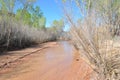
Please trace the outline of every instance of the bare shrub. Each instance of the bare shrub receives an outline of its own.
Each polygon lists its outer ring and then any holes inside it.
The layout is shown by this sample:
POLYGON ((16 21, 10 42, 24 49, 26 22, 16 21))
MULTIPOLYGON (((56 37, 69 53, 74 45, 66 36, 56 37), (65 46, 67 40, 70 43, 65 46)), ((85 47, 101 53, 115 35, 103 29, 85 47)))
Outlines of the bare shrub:
POLYGON ((9 20, 4 19, 0 20, 0 48, 3 49, 1 48, 8 50, 6 49, 22 48, 35 44, 37 44, 49 41, 55 40, 57 35, 53 33, 51 33, 51 32, 47 30, 43 30, 27 26, 28 25, 24 25, 19 22, 15 21, 11 19, 11 21, 9 20))
MULTIPOLYGON (((77 23, 76 22, 73 17, 74 17, 75 14, 71 14, 72 11, 75 11, 70 7, 72 9, 68 9, 65 5, 63 8, 66 19, 68 22, 71 28, 70 33, 72 38, 73 44, 76 48, 78 51, 79 49, 80 54, 85 61, 90 65, 91 69, 93 69, 93 74, 91 74, 91 80, 120 80, 120 45, 119 41, 115 41, 113 35, 110 30, 114 28, 114 26, 119 25, 119 19, 116 19, 116 23, 115 25, 113 24, 114 22, 112 18, 114 17, 112 16, 111 16, 114 12, 111 11, 113 10, 109 10, 108 7, 107 7, 103 5, 102 7, 106 12, 101 13, 103 14, 98 14, 100 13, 98 7, 101 8, 100 0, 88 0, 90 2, 88 5, 88 12, 83 13, 83 15, 86 13, 85 17, 83 19, 79 24, 77 23), (93 8, 89 8, 92 6, 93 6, 93 8), (93 4, 90 4, 91 2, 93 4), (97 8, 98 10, 95 9, 97 8), (119 45, 116 45, 117 44, 119 45)), ((77 2, 78 8, 80 8, 80 11, 83 12, 84 12, 83 9, 85 9, 80 3, 82 2, 77 2)), ((69 1, 67 2, 73 3, 74 1, 69 1)), ((81 0, 77 0, 75 1, 80 1, 81 0)))

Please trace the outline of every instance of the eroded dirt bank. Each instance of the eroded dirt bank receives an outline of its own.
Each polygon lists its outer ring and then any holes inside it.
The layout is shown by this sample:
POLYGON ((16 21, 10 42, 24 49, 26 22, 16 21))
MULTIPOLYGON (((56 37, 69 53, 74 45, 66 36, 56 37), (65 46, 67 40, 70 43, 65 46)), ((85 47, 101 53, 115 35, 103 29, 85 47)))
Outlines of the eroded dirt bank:
POLYGON ((89 75, 91 72, 90 68, 88 66, 79 56, 79 55, 74 49, 68 42, 52 42, 52 43, 45 44, 47 48, 39 51, 35 53, 25 57, 19 60, 12 65, 8 68, 4 68, 8 70, 8 71, 5 72, 1 70, 0 76, 0 80, 89 80, 89 75))

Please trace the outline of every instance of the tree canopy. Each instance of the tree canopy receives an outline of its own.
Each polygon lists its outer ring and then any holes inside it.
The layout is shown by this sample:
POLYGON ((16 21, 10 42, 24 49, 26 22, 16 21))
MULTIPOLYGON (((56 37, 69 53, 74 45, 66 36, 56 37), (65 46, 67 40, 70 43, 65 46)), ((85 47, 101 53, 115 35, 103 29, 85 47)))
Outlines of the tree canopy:
POLYGON ((11 17, 12 14, 14 16, 12 16, 15 20, 20 21, 24 24, 27 25, 38 28, 45 28, 46 20, 46 19, 43 14, 43 13, 40 8, 39 6, 34 6, 34 3, 37 1, 35 0, 0 0, 0 6, 1 16, 5 15, 7 17, 11 17), (16 4, 22 5, 22 7, 18 8, 17 7, 18 5, 16 4), (15 9, 15 8, 17 8, 16 12, 15 9))
POLYGON ((63 31, 64 26, 64 22, 61 18, 60 20, 54 20, 51 25, 51 30, 56 31, 63 31))

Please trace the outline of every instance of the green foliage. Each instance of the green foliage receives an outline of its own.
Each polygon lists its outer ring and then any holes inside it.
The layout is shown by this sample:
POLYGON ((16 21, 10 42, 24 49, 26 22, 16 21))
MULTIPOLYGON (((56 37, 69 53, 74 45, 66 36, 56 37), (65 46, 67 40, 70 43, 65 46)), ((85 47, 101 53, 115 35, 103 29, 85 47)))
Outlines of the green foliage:
POLYGON ((42 18, 39 18, 38 22, 40 23, 38 24, 40 28, 45 29, 46 19, 45 17, 40 17, 42 18))
POLYGON ((28 25, 38 28, 45 28, 46 21, 45 17, 44 17, 42 12, 38 6, 35 7, 35 8, 32 6, 29 7, 29 8, 25 10, 26 9, 21 9, 17 10, 16 17, 17 20, 21 20, 25 23, 23 24, 28 24, 28 25))
POLYGON ((67 1, 66 0, 62 0, 63 3, 67 1))
POLYGON ((54 20, 51 26, 51 29, 54 31, 62 31, 64 26, 64 22, 61 18, 60 20, 54 20))
POLYGON ((15 4, 16 0, 0 0, 0 9, 3 14, 13 13, 14 7, 15 9, 15 4))
POLYGON ((37 0, 0 0, 0 8, 1 12, 0 13, 1 15, 0 16, 6 15, 4 16, 8 18, 11 17, 13 17, 15 20, 20 21, 24 24, 27 25, 32 26, 38 28, 45 28, 46 20, 46 19, 43 15, 42 11, 41 11, 39 6, 34 7, 34 2, 37 0), (17 13, 14 13, 14 10, 16 9, 13 8, 17 7, 16 2, 19 3, 19 6, 21 3, 22 7, 18 9, 17 10, 18 11, 15 11, 17 13), (14 16, 11 16, 12 15, 14 16))
POLYGON ((31 25, 31 15, 28 11, 24 10, 24 14, 22 9, 18 9, 16 13, 15 18, 18 20, 23 20, 21 21, 25 24, 31 25))
POLYGON ((31 10, 32 19, 31 19, 33 23, 33 26, 39 28, 45 28, 46 20, 46 18, 44 17, 42 12, 38 6, 35 7, 35 8, 32 6, 31 5, 30 12, 31 10))

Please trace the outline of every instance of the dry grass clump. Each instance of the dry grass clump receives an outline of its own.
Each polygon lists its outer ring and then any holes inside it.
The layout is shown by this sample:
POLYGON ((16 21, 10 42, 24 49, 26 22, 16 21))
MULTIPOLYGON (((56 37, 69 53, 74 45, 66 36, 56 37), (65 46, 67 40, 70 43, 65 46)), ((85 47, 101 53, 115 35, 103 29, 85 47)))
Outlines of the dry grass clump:
POLYGON ((45 42, 55 40, 57 35, 53 33, 50 32, 50 31, 38 29, 36 28, 30 27, 26 25, 22 25, 21 23, 14 21, 10 20, 12 21, 10 21, 3 19, 4 20, 0 20, 0 46, 1 50, 4 49, 4 50, 11 49, 23 48, 31 45, 45 42))

